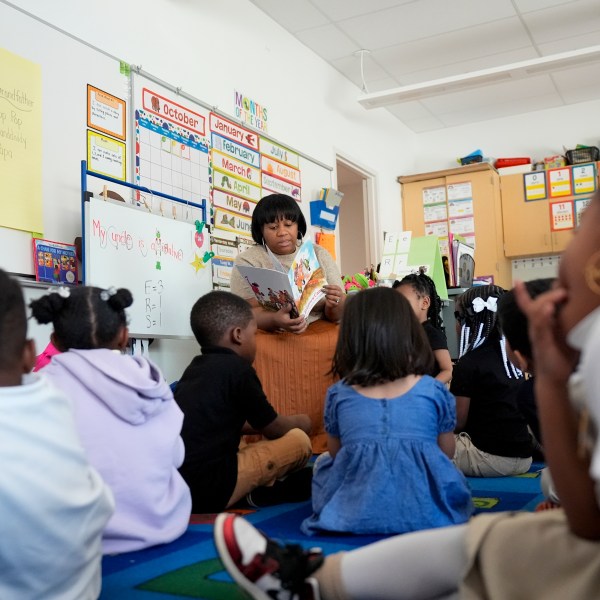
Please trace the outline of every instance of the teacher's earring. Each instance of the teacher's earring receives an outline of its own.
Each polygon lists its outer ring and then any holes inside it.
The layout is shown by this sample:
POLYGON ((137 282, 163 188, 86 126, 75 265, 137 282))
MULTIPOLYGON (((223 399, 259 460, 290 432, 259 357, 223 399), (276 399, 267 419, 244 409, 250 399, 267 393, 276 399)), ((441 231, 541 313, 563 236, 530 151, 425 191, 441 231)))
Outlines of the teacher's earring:
POLYGON ((594 294, 600 295, 600 251, 596 251, 587 261, 584 270, 584 277, 589 288, 594 294))
POLYGON ((302 245, 303 241, 303 235, 301 234, 299 234, 299 236, 296 241, 296 246, 299 247, 302 245))

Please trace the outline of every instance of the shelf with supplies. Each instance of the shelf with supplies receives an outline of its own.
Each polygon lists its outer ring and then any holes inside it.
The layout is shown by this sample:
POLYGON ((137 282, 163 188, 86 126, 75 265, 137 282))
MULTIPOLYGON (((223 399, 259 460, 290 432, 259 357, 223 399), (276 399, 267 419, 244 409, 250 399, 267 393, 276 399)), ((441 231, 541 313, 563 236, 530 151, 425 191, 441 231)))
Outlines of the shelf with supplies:
POLYGON ((562 253, 568 244, 586 206, 598 187, 598 162, 574 165, 543 171, 500 176, 500 182, 504 239, 504 256, 508 258, 562 253))
POLYGON ((440 239, 442 255, 446 255, 443 248, 444 240, 449 234, 458 235, 475 248, 475 277, 493 278, 494 283, 510 289, 512 280, 510 260, 504 256, 502 213, 500 193, 500 175, 490 163, 476 163, 471 165, 432 172, 398 177, 402 187, 403 229, 412 232, 412 236, 435 235, 440 239))

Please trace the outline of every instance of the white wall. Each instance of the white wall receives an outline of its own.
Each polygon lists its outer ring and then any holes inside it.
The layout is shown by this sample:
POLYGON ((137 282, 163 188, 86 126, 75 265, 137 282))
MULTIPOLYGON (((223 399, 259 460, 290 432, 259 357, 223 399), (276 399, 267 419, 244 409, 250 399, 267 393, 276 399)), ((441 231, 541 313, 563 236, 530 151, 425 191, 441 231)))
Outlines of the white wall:
POLYGON ((457 167, 456 158, 466 155, 480 147, 486 156, 495 158, 514 157, 530 157, 534 160, 541 160, 547 156, 564 153, 563 145, 568 149, 573 148, 578 144, 600 146, 600 128, 599 124, 600 100, 529 113, 420 134, 414 162, 415 173, 457 167))
MULTIPOLYGON (((127 62, 141 66, 143 70, 230 114, 234 113, 234 90, 240 91, 268 108, 269 135, 333 167, 337 152, 376 176, 376 195, 380 208, 379 222, 401 227, 400 187, 396 180, 398 173, 413 169, 416 135, 386 111, 366 111, 358 103, 359 90, 246 0, 193 1, 189 0, 107 0, 92 3, 79 0, 16 0, 13 4, 47 22, 127 62)), ((152 345, 151 353, 163 369, 168 380, 178 379, 195 345, 177 341, 162 340, 152 345)), ((57 56, 56 60, 69 67, 69 57, 57 56)), ((89 64, 89 81, 93 83, 94 64, 89 64)), ((45 340, 38 340, 38 345, 45 346, 45 340)))

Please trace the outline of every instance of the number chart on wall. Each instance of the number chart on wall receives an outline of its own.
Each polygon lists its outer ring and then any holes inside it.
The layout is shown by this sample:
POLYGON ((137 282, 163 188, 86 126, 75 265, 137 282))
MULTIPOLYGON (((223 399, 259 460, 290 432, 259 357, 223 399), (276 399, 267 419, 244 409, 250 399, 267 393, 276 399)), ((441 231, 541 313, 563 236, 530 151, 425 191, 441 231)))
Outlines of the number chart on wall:
POLYGON ((85 251, 86 283, 100 287, 127 287, 133 294, 134 302, 128 311, 130 334, 134 337, 193 337, 188 323, 191 307, 198 298, 212 289, 212 276, 210 260, 210 235, 197 230, 196 224, 152 214, 146 210, 92 198, 85 203, 86 219, 85 251))
MULTIPOLYGON (((210 199, 209 162, 208 111, 166 89, 155 82, 136 76, 134 80, 136 149, 135 160, 135 184, 198 204, 205 200, 207 206, 210 199)), ((169 213, 179 219, 184 205, 172 204, 168 210, 160 209, 160 213, 169 213)), ((153 212, 157 212, 157 207, 152 205, 155 199, 151 196, 143 198, 144 204, 150 207, 153 212)))

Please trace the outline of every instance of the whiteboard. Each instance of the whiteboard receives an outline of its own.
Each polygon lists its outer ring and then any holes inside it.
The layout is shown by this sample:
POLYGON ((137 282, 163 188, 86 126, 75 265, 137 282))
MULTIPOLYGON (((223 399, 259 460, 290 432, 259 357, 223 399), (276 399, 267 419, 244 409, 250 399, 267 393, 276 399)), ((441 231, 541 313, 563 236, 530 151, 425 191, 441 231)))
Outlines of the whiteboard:
POLYGON ((206 231, 198 235, 193 223, 160 216, 132 206, 91 198, 85 205, 85 256, 86 284, 104 288, 127 288, 132 292, 134 303, 128 310, 129 328, 131 337, 193 337, 189 322, 191 308, 198 298, 212 289, 211 263, 202 261, 210 247, 210 235, 206 231))

